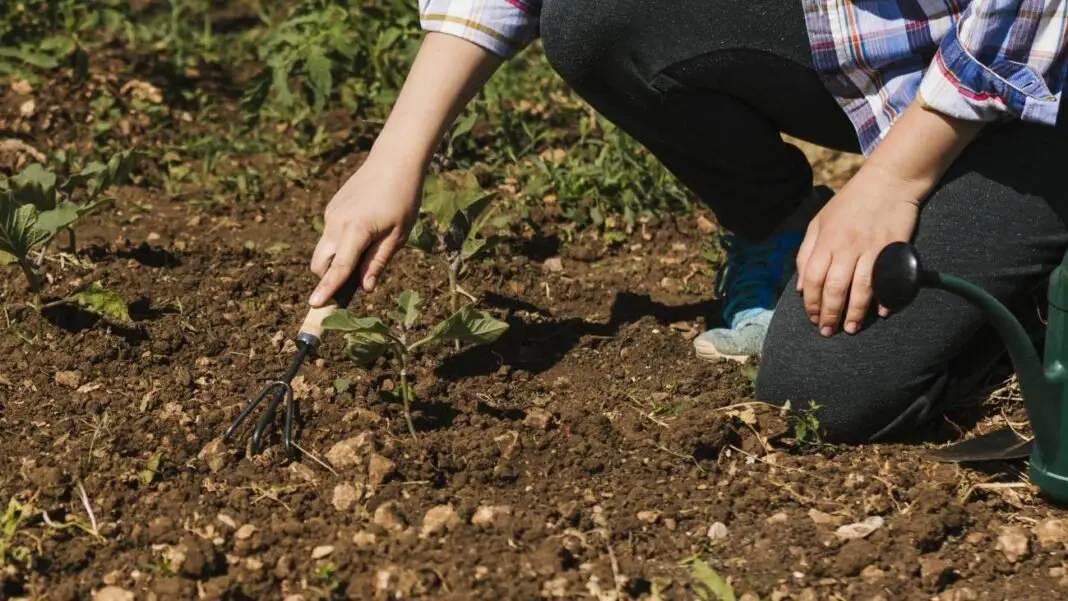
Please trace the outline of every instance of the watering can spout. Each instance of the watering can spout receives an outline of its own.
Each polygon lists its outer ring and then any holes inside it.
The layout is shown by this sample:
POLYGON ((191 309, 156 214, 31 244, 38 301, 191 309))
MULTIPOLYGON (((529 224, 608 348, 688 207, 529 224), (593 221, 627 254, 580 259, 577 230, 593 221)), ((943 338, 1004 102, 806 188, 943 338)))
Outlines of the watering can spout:
POLYGON ((1034 436, 1031 464, 1032 479, 1046 494, 1068 502, 1068 446, 1063 453, 1061 440, 1068 440, 1068 413, 1061 410, 1065 405, 1065 369, 1061 358, 1068 350, 1062 331, 1068 332, 1068 316, 1061 308, 1068 308, 1068 264, 1061 264, 1051 277, 1049 289, 1050 319, 1047 331, 1045 365, 1026 331, 1009 309, 991 295, 972 283, 955 276, 924 269, 917 252, 910 244, 899 242, 888 245, 877 258, 873 273, 873 292, 878 302, 892 312, 899 312, 915 299, 922 287, 943 290, 964 298, 981 310, 1003 339, 1017 375, 1034 436))

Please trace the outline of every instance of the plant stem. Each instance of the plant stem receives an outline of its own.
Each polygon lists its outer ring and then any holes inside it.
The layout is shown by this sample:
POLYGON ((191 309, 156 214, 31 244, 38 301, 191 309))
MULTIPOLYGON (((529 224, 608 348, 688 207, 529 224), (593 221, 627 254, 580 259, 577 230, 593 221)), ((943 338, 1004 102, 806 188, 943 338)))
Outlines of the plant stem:
POLYGON ((410 404, 410 397, 407 379, 407 356, 402 356, 401 361, 402 365, 400 371, 400 383, 404 414, 409 431, 412 437, 416 437, 416 433, 411 415, 410 404))
MULTIPOLYGON (((451 313, 455 313, 457 309, 458 279, 458 274, 461 264, 461 254, 458 253, 456 257, 448 263, 449 288, 450 296, 450 307, 451 313)), ((454 345, 456 351, 460 351, 460 340, 455 340, 454 345)))

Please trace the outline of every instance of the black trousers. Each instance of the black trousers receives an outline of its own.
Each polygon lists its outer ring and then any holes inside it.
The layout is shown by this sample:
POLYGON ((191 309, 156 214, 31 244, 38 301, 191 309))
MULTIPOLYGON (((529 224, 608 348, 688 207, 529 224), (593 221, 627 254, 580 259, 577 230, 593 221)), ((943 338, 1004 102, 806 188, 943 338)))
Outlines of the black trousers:
MULTIPOLYGON (((852 125, 813 72, 801 3, 778 0, 544 0, 540 36, 549 62, 564 80, 593 107, 648 148, 715 213, 724 228, 754 241, 772 232, 812 190, 813 172, 800 150, 784 142, 783 133, 835 150, 859 151, 852 125)), ((829 439, 845 442, 872 441, 907 432, 938 413, 1002 348, 994 343, 990 353, 976 353, 991 336, 982 315, 965 301, 941 292, 925 291, 903 312, 867 325, 859 334, 822 338, 810 323, 791 281, 779 303, 764 347, 756 387, 758 400, 804 406, 813 401, 823 407, 818 415, 829 439)), ((927 266, 968 278, 1011 306, 1020 306, 1061 260, 1068 246, 1068 199, 1062 173, 1068 163, 1068 138, 1063 129, 1017 123, 992 128, 965 150, 924 204, 913 241, 927 266)))

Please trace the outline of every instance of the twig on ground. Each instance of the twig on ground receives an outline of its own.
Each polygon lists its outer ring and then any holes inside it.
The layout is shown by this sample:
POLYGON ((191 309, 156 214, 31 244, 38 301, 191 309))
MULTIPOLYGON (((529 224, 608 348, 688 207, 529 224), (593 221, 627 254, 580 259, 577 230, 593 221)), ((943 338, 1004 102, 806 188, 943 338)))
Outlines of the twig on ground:
POLYGON ((299 445, 295 442, 292 442, 294 447, 317 463, 336 477, 340 477, 338 473, 331 467, 326 463, 310 452, 304 449, 299 445))
POLYGON ((79 497, 87 514, 94 534, 99 535, 98 525, 87 494, 80 478, 78 478, 77 485, 79 497))

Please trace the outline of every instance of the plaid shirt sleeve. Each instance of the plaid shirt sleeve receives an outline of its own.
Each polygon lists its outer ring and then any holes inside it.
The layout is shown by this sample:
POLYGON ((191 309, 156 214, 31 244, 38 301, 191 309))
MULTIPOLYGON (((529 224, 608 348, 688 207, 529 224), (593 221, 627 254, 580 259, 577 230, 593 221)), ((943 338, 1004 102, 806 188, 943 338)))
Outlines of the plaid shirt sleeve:
POLYGON ((973 0, 942 38, 934 58, 920 82, 918 97, 929 108, 957 118, 980 121, 992 121, 1011 118, 1048 125, 1055 125, 1065 77, 1065 35, 1068 24, 1068 0, 973 0))
POLYGON ((419 0, 421 25, 424 30, 451 34, 474 43, 508 60, 528 45, 537 37, 541 0, 419 0))

